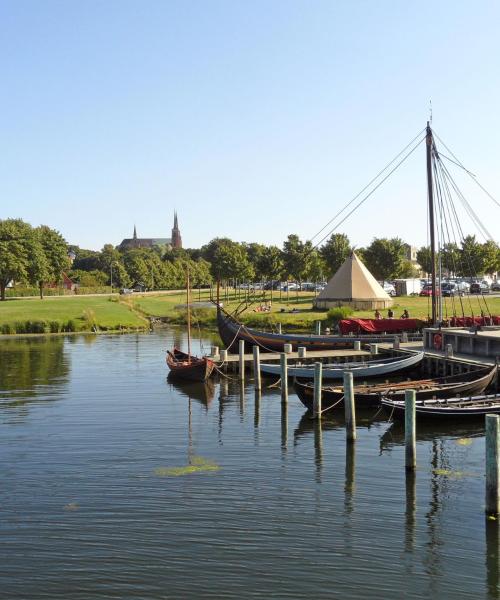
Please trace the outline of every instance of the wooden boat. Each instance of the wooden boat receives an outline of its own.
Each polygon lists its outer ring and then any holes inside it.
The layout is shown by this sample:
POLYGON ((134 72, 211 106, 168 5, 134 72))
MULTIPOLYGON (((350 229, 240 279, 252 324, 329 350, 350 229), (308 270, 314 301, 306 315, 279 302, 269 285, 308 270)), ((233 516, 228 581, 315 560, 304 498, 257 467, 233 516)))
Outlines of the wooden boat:
MULTIPOLYGON (((427 419, 436 419, 447 420, 461 419, 465 420, 470 419, 484 418, 486 414, 500 414, 500 394, 497 394, 473 396, 461 398, 435 398, 428 400, 420 400, 416 402, 416 415, 418 420, 427 419)), ((404 419, 405 415, 405 400, 394 400, 387 398, 381 398, 381 404, 394 419, 404 419)))
POLYGON ((170 369, 169 377, 187 380, 204 382, 210 377, 215 365, 209 358, 205 357, 199 358, 183 352, 176 348, 171 351, 167 351, 166 362, 170 369))
POLYGON ((231 352, 238 352, 239 341, 243 339, 248 349, 258 344, 262 352, 282 352, 284 344, 291 344, 294 351, 299 347, 304 347, 310 350, 329 350, 343 348, 352 348, 354 341, 361 339, 363 343, 375 343, 392 342, 396 335, 364 335, 355 337, 350 335, 319 335, 278 333, 266 332, 245 326, 218 306, 217 311, 217 323, 220 336, 227 349, 231 352))
MULTIPOLYGON (((485 390, 493 381, 497 373, 497 366, 481 368, 475 371, 440 378, 412 380, 393 382, 381 382, 358 385, 354 386, 355 402, 357 407, 372 407, 380 405, 380 400, 382 396, 397 400, 404 400, 405 389, 415 389, 417 400, 429 399, 438 396, 442 398, 479 394, 485 390)), ((322 386, 322 402, 323 410, 343 407, 344 392, 342 386, 322 386)), ((306 408, 313 410, 314 382, 297 379, 294 382, 294 388, 299 398, 306 408)))
POLYGON ((205 357, 200 358, 192 356, 191 351, 190 309, 190 293, 189 270, 187 276, 187 322, 188 344, 188 353, 185 353, 175 347, 172 351, 167 351, 166 361, 170 371, 170 377, 186 380, 197 381, 206 381, 210 376, 215 366, 212 360, 205 357))
MULTIPOLYGON (((345 372, 351 372, 354 378, 365 377, 363 378, 378 377, 413 368, 422 361, 424 354, 422 351, 403 358, 397 357, 361 362, 329 363, 324 364, 322 370, 322 377, 325 379, 342 379, 345 372)), ((298 378, 311 379, 314 377, 314 365, 302 365, 298 366, 288 366, 288 372, 289 376, 298 378)), ((279 364, 275 364, 261 363, 261 371, 263 374, 279 376, 281 372, 281 368, 279 364)))

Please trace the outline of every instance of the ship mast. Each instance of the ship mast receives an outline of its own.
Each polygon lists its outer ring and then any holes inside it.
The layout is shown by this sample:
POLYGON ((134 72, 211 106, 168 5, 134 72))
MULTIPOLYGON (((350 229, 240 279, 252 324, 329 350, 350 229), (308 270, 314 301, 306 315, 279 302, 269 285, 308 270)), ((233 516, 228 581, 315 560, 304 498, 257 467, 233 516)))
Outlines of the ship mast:
POLYGON ((427 122, 426 133, 426 151, 427 173, 428 201, 431 255, 431 287, 432 325, 437 325, 437 320, 436 269, 436 258, 435 235, 433 185, 432 172, 432 151, 434 144, 432 130, 429 122, 427 122))
POLYGON ((191 326, 190 303, 190 280, 189 265, 187 268, 187 289, 186 293, 187 307, 187 324, 188 346, 188 360, 191 361, 191 326))

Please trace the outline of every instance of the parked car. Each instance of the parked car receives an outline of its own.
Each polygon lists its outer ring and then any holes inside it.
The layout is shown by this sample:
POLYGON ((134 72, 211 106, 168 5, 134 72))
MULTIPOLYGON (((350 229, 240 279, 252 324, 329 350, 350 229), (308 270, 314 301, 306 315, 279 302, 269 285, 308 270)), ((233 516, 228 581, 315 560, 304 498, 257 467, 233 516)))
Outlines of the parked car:
POLYGON ((132 294, 134 290, 129 288, 121 288, 119 292, 121 295, 132 294))
POLYGON ((392 297, 396 296, 396 291, 395 287, 392 283, 385 281, 381 282, 379 282, 382 287, 387 294, 392 297))
POLYGON ((500 292, 500 281, 496 281, 491 284, 490 289, 491 291, 500 292))
POLYGON ((470 289, 470 283, 464 280, 456 280, 455 282, 457 287, 461 292, 468 293, 470 289))
POLYGON ((470 293, 473 294, 487 294, 491 291, 490 290, 489 284, 485 281, 481 281, 479 282, 475 282, 471 284, 470 289, 470 293))
MULTIPOLYGON (((422 296, 432 296, 432 285, 430 284, 426 284, 421 291, 419 295, 422 296)), ((440 291, 437 287, 436 289, 436 295, 438 296, 440 295, 440 291)))
POLYGON ((459 295, 464 296, 465 292, 459 288, 458 284, 454 282, 446 282, 441 285, 441 290, 443 297, 449 296, 449 297, 457 295, 459 295))

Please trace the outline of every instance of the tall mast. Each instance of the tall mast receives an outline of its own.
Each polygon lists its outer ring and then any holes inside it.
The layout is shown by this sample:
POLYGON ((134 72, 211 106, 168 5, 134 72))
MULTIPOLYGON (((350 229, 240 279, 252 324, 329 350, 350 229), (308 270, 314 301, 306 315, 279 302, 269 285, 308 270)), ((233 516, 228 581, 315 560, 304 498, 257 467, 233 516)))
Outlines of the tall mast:
POLYGON ((436 259, 435 236, 434 211, 432 168, 432 149, 434 144, 432 131, 429 122, 427 122, 426 133, 426 148, 427 170, 428 202, 430 236, 431 252, 431 288, 432 294, 431 298, 432 312, 432 325, 436 325, 437 321, 436 271, 436 259))
POLYGON ((187 295, 186 293, 187 299, 187 323, 188 345, 188 353, 189 361, 191 358, 191 340, 190 317, 190 282, 189 267, 187 267, 187 295))

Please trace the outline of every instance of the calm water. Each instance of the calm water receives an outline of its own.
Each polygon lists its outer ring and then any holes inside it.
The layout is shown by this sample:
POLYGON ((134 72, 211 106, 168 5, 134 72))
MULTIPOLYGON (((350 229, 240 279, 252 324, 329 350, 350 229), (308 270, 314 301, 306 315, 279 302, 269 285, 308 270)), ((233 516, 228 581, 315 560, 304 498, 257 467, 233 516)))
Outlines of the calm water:
POLYGON ((242 390, 238 382, 225 380, 212 386, 175 386, 167 382, 163 351, 181 334, 169 332, 159 334, 0 341, 0 598, 26 599, 341 598, 498 598, 498 533, 496 524, 484 522, 484 439, 481 427, 460 431, 420 429, 417 451, 419 466, 415 479, 405 481, 403 432, 373 413, 358 415, 358 439, 353 450, 346 450, 342 418, 324 420, 321 430, 306 416, 297 398, 292 394, 285 413, 277 390, 266 390, 257 399, 250 383, 242 390), (183 468, 192 465, 200 471, 188 474, 183 468))

